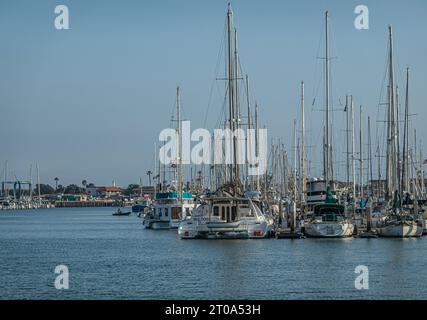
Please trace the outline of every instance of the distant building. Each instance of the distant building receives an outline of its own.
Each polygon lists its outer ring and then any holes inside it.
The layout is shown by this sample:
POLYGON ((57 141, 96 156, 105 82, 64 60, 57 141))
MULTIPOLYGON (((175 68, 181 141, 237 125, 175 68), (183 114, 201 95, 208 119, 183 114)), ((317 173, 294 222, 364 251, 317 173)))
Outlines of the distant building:
POLYGON ((88 196, 85 194, 80 194, 76 195, 72 194, 64 194, 60 196, 60 200, 63 201, 87 201, 88 196))
POLYGON ((114 197, 121 196, 122 192, 122 189, 118 187, 114 186, 99 186, 97 187, 87 187, 86 189, 86 193, 87 195, 92 197, 109 198, 114 197))
POLYGON ((134 198, 138 198, 142 196, 142 197, 147 198, 154 198, 154 187, 152 186, 141 186, 143 187, 133 188, 131 196, 134 198))

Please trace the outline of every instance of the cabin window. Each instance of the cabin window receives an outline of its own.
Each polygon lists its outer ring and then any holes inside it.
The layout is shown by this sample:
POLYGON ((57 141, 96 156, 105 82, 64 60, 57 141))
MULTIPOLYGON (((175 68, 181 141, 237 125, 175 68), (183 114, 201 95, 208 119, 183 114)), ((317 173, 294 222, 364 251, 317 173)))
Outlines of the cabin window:
POLYGON ((159 208, 158 211, 159 217, 162 217, 162 208, 159 208))
POLYGON ((172 209, 171 207, 172 215, 172 219, 180 219, 181 207, 173 207, 172 209))
POLYGON ((231 220, 234 221, 236 220, 237 216, 237 209, 236 211, 237 207, 236 206, 232 206, 232 215, 231 220))
POLYGON ((165 216, 168 217, 169 213, 168 208, 165 208, 165 216))
POLYGON ((218 206, 214 206, 214 211, 213 215, 215 216, 219 216, 219 207, 218 206))

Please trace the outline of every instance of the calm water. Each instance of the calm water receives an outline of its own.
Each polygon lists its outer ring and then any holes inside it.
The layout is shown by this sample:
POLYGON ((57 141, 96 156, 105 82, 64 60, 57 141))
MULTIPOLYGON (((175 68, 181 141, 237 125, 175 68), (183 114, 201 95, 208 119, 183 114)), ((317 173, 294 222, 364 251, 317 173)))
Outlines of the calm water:
POLYGON ((112 208, 53 209, 15 212, 0 211, 0 298, 5 299, 218 299, 225 298, 248 299, 337 299, 341 298, 362 299, 380 298, 427 299, 427 238, 402 240, 396 239, 302 240, 230 240, 220 241, 198 240, 180 240, 175 231, 154 231, 142 229, 141 222, 136 216, 122 217, 111 217, 112 208), (68 265, 70 272, 70 290, 57 290, 54 286, 54 268, 60 264, 68 265), (369 290, 356 290, 354 286, 355 275, 354 270, 357 265, 366 265, 369 269, 369 290))

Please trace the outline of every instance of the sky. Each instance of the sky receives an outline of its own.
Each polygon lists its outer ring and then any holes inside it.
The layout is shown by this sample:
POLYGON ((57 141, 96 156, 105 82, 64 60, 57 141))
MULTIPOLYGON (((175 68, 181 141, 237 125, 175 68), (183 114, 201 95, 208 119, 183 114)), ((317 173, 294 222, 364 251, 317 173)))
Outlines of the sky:
MULTIPOLYGON (((205 127, 211 131, 217 124, 221 113, 223 96, 220 91, 224 86, 220 79, 224 67, 216 67, 223 40, 227 1, 211 0, 102 1, 64 0, 1 0, 0 5, 0 172, 4 172, 4 162, 8 160, 8 178, 28 179, 31 165, 33 181, 36 162, 40 169, 40 182, 54 184, 54 177, 58 177, 60 184, 80 183, 84 180, 100 185, 109 185, 114 181, 121 186, 148 180, 146 172, 154 169, 154 143, 158 141, 160 131, 171 126, 176 87, 180 85, 184 118, 191 121, 192 129, 205 127), (54 9, 59 4, 67 5, 70 16, 70 30, 56 30, 54 9)), ((287 1, 232 0, 234 22, 239 34, 239 53, 243 70, 250 76, 252 101, 258 101, 260 112, 260 124, 268 128, 269 139, 281 140, 292 153, 293 119, 299 119, 299 88, 301 80, 305 80, 307 137, 315 174, 320 170, 320 149, 323 120, 322 105, 322 36, 325 9, 330 11, 332 44, 332 85, 334 110, 333 119, 337 174, 343 175, 345 113, 341 111, 346 94, 354 94, 356 106, 363 105, 365 118, 371 115, 374 141, 380 139, 375 133, 381 131, 384 109, 380 104, 386 58, 388 24, 393 25, 397 82, 403 95, 405 69, 409 65, 411 72, 410 98, 411 128, 417 128, 417 136, 425 147, 426 120, 427 40, 427 2, 423 0, 359 0, 311 0, 287 1), (369 9, 369 30, 358 30, 354 27, 355 7, 364 3, 369 9)))

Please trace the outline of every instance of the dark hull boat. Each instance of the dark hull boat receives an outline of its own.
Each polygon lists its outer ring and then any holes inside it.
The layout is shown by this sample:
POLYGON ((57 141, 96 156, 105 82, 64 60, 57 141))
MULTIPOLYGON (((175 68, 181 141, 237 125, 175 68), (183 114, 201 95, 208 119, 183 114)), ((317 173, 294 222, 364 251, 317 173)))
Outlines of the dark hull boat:
POLYGON ((116 216, 128 216, 132 213, 130 211, 128 212, 123 212, 120 210, 118 210, 111 215, 116 216))

